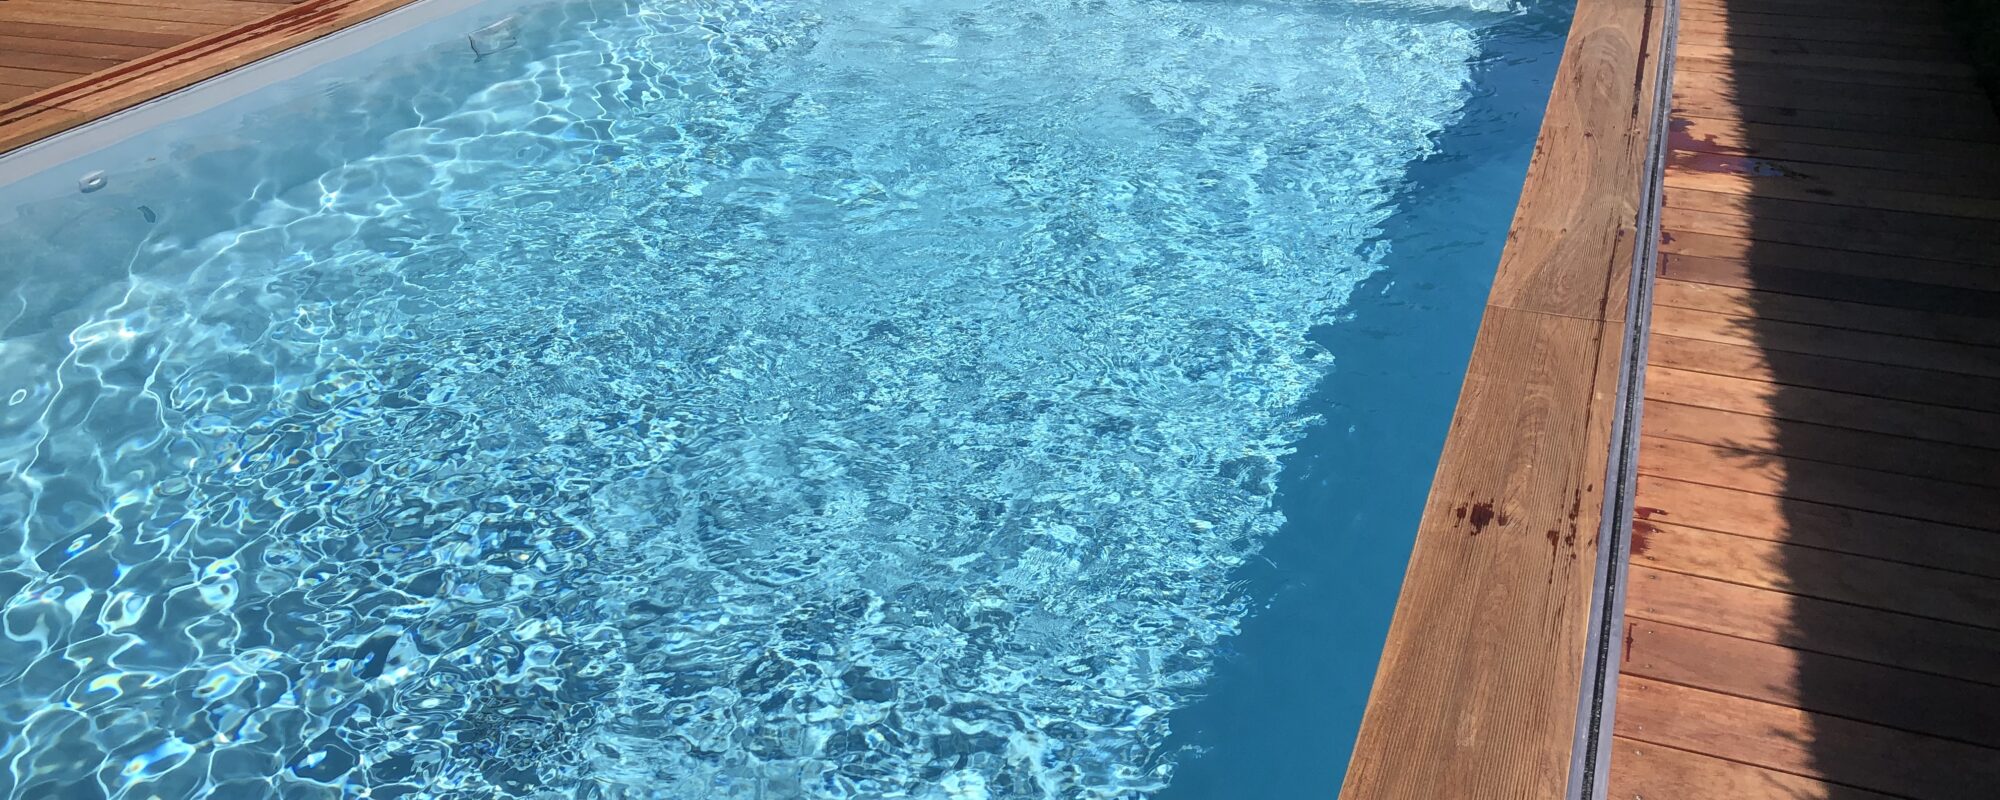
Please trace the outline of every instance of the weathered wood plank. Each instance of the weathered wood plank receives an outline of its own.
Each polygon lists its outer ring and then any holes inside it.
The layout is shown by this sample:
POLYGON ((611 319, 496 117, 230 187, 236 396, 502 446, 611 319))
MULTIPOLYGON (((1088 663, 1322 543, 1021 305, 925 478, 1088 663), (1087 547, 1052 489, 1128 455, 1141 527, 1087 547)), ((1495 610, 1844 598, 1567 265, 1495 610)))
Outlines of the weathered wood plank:
POLYGON ((1602 322, 1489 306, 1424 517, 1343 795, 1347 797, 1434 797, 1456 795, 1455 786, 1492 785, 1511 787, 1495 797, 1544 798, 1564 785, 1584 635, 1608 420, 1591 410, 1603 385, 1615 377, 1602 322))
POLYGON ((1715 283, 1663 278, 1656 287, 1655 298, 1660 304, 1730 316, 1753 317, 1825 327, 1845 327, 1852 330, 1917 339, 1929 339, 1988 347, 2000 346, 2000 317, 1960 315, 1946 312, 1914 309, 1893 304, 1895 297, 1874 297, 1878 302, 1853 302, 1774 291, 1763 291, 1715 283))
POLYGON ((1863 229, 1778 219, 1749 219, 1740 214, 1711 212, 1669 205, 1662 212, 1662 223, 1677 236, 1686 232, 1883 255, 1949 261, 1987 266, 2000 266, 2000 254, 1982 242, 1966 242, 1940 239, 1896 230, 1863 229))
POLYGON ((1906 171, 1915 175, 1946 176, 1961 174, 1988 175, 2000 173, 2000 166, 1983 163, 1982 157, 1990 148, 1982 143, 1930 137, 1907 131, 1899 134, 1878 134, 1777 123, 1750 122, 1730 116, 1708 117, 1677 115, 1670 122, 1673 149, 1768 157, 1906 171), (1965 159, 1961 165, 1938 162, 1942 159, 1965 159))
POLYGON ((1786 773, 1622 737, 1615 737, 1608 797, 1618 800, 1690 800, 1697 798, 1740 800, 1900 800, 1891 796, 1786 773))
POLYGON ((152 53, 155 48, 136 46, 35 38, 0 34, 0 51, 25 54, 43 54, 95 59, 114 66, 123 62, 152 53))
POLYGON ((1778 206, 1795 203, 1959 218, 1965 218, 1965 223, 1990 228, 2000 216, 2000 192, 1990 183, 1967 180, 1954 185, 1926 176, 1913 179, 1904 173, 1772 160, 1755 157, 1674 151, 1665 180, 1669 192, 1684 193, 1695 191, 1745 198, 1739 202, 1778 206))
POLYGON ((1756 316, 1734 316, 1697 309, 1661 304, 1654 310, 1655 330, 1662 335, 1762 348, 1766 350, 1815 355, 1894 366, 1901 366, 1987 377, 2000 377, 2000 354, 1990 347, 1791 322, 1756 316))
POLYGON ((0 67, 36 70, 61 73, 72 76, 88 74, 116 65, 119 61, 34 52, 24 52, 7 49, 0 43, 0 67))
POLYGON ((0 17, 0 35, 49 41, 93 43, 147 48, 153 50, 169 47, 185 42, 189 37, 182 35, 103 29, 67 24, 46 24, 15 21, 0 17))
POLYGON ((1956 36, 1930 25, 1889 27, 1845 24, 1797 24, 1798 20, 1769 21, 1771 17, 1741 13, 1726 16, 1708 13, 1683 17, 1679 28, 1680 37, 1719 38, 1738 33, 1750 36, 1789 38, 1807 41, 1860 42, 1892 43, 1911 47, 1962 52, 1962 44, 1956 36))
POLYGON ((1941 47, 1917 45, 1901 42, 1859 41, 1851 39, 1810 38, 1741 29, 1719 34, 1703 28, 1684 28, 1680 33, 1680 41, 1708 47, 1850 57, 1942 64, 1963 64, 1964 56, 1961 48, 1953 43, 1941 47))
MULTIPOLYGON (((237 15, 238 22, 252 20, 279 10, 284 6, 297 4, 301 0, 171 0, 165 4, 158 0, 87 0, 94 5, 129 6, 151 9, 169 6, 176 9, 231 13, 237 15)), ((57 2, 62 0, 37 0, 44 3, 57 2)), ((6 0, 12 3, 19 0, 6 0)))
POLYGON ((38 11, 56 15, 70 15, 79 20, 103 17, 123 19, 193 23, 224 26, 240 24, 270 12, 270 7, 249 7, 255 10, 218 10, 193 7, 176 2, 139 5, 96 2, 98 0, 6 0, 5 10, 0 10, 0 16, 13 11, 38 11))
POLYGON ((1971 77, 1976 74, 1970 65, 1962 63, 1932 62, 1803 53, 1746 48, 1725 47, 1682 43, 1677 50, 1677 55, 1693 59, 1702 59, 1731 63, 1750 62, 1809 68, 1851 69, 1928 76, 1953 77, 1971 77))
POLYGON ((1908 111, 1899 116, 1896 109, 1878 109, 1865 112, 1828 110, 1794 105, 1791 98, 1777 95, 1738 97, 1713 87, 1677 86, 1673 107, 1675 115, 1828 129, 1849 132, 1907 135, 1913 130, 1921 130, 1926 138, 1974 142, 2000 141, 2000 124, 1948 110, 1935 113, 1908 111))
POLYGON ((1992 685, 2000 680, 1991 667, 2000 657, 2000 635, 1990 630, 1751 587, 1633 565, 1628 597, 1628 618, 1675 624, 1705 631, 1992 685))
POLYGON ((0 65, 0 84, 28 87, 52 87, 71 79, 72 75, 62 72, 0 65))
POLYGON ((1681 53, 1676 62, 1676 73, 1686 78, 1723 79, 1738 75, 1751 75, 1819 80, 1864 86, 1907 87, 1981 95, 1982 91, 1972 76, 1925 75, 1883 71, 1856 67, 1799 66, 1779 63, 1741 62, 1723 58, 1695 56, 1681 53))
POLYGON ((2000 317, 2000 292, 1988 289, 2000 275, 1983 267, 1929 262, 1925 271, 1884 279, 1882 270, 1850 270, 1843 272, 1767 264, 1771 258, 1760 258, 1761 266, 1753 266, 1741 258, 1705 258, 1663 251, 1660 255, 1660 279, 1773 294, 1893 308, 1906 312, 1987 320, 2000 317))
POLYGON ((2000 751, 1767 703, 1627 675, 1619 687, 1617 731, 1622 736, 1663 746, 1729 754, 1733 759, 1756 766, 1864 788, 1937 800, 1987 800, 1990 788, 2000 779, 2000 751))
MULTIPOLYGON (((1660 251, 1665 262, 1675 262, 1679 256, 1735 262, 1745 275, 1763 275, 1775 269, 1828 275, 1817 280, 1831 280, 1836 276, 1865 278, 1886 289, 1880 282, 1922 283, 1992 292, 2000 289, 2000 271, 1985 266, 1774 242, 1761 242, 1734 236, 1708 234, 1682 230, 1663 233, 1660 251)), ((1979 314, 1984 302, 1947 305, 1954 313, 1979 314)))
POLYGON ((1632 552, 1634 563, 1715 580, 1992 629, 2000 628, 2000 582, 1994 579, 1681 526, 1659 521, 1645 521, 1636 525, 1632 552))
POLYGON ((32 7, 20 7, 25 0, 11 0, 0 7, 0 20, 37 24, 87 27, 97 29, 191 37, 210 35, 226 30, 226 26, 216 24, 135 19, 121 16, 106 16, 38 6, 32 7))
POLYGON ((1625 641, 1627 673, 1655 680, 1991 747, 2000 745, 2000 687, 1975 683, 1721 635, 1664 623, 1637 621, 1629 624, 1625 641))
POLYGON ((1655 400, 1647 404, 1645 429, 1649 435, 1713 446, 1861 467, 1910 476, 2000 488, 2000 453, 1980 448, 1832 427, 1655 400))
POLYGON ((1768 14, 1781 16, 1796 24, 1809 24, 1817 20, 1829 20, 1835 23, 1896 24, 1938 24, 1946 19, 1942 7, 1931 0, 1908 0, 1892 3, 1869 0, 1686 0, 1682 15, 1684 19, 1699 13, 1720 12, 1732 18, 1746 14, 1768 14))
POLYGON ((1665 20, 1650 0, 1582 0, 1577 8, 1515 221, 1493 287, 1341 796, 1350 799, 1476 797, 1538 799, 1559 795, 1567 782, 1604 488, 1638 204, 1647 115, 1654 89, 1648 59, 1656 55, 1665 20))
MULTIPOLYGON (((1805 200, 1771 197, 1747 193, 1668 187, 1664 193, 1666 206, 1740 217, 1748 223, 1760 224, 1775 221, 1890 230, 1906 234, 1952 238, 1986 246, 2000 245, 2000 236, 1992 222, 1983 217, 1990 212, 2000 212, 2000 202, 1968 196, 1927 195, 1938 202, 1956 204, 1949 213, 1884 209, 1838 202, 1823 196, 1805 200)), ((1785 180, 1784 176, 1760 176, 1775 182, 1785 180)), ((1905 196, 1919 196, 1906 191, 1905 196)))
MULTIPOLYGON (((1773 354, 1748 348, 1726 350, 1693 340, 1656 337, 1647 374, 1646 399, 1650 402, 1669 402, 1739 413, 1982 448, 2000 447, 2000 415, 1986 411, 1892 398, 1918 396, 1936 390, 1934 374, 1884 367, 1873 376, 1838 372, 1839 365, 1822 375, 1787 374, 1786 368, 1799 361, 1821 359, 1809 356, 1776 356, 1785 367, 1769 368, 1773 354), (1768 372, 1743 376, 1710 372, 1720 365, 1704 362, 1703 353, 1762 360, 1768 372), (1905 390, 1871 387, 1862 382, 1901 374, 1913 375, 1917 382, 1905 390), (1851 377, 1854 382, 1838 390, 1815 388, 1851 377), (1879 396, 1852 393, 1846 389, 1864 389, 1879 396)), ((1982 384, 1991 380, 1967 377, 1965 381, 1982 384)))
POLYGON ((1972 484, 1946 482, 1848 466, 1687 442, 1648 435, 1641 438, 1639 474, 1728 487, 1785 497, 1986 530, 2000 531, 2000 493, 1972 484))
POLYGON ((1734 489, 1641 475, 1638 483, 1637 502, 1640 521, 1672 522, 1679 525, 1989 577, 2000 577, 2000 548, 1994 548, 1990 532, 1771 496, 1734 489))

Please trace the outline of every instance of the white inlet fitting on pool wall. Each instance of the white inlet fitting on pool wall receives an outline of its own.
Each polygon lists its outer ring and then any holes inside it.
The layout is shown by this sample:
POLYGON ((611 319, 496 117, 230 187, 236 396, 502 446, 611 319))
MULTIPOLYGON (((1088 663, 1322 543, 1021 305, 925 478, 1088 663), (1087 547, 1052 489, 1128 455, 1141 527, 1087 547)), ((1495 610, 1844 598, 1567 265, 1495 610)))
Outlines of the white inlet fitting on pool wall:
POLYGON ((518 16, 510 16, 499 21, 474 31, 468 35, 469 43, 477 59, 512 47, 517 44, 518 16))
POLYGON ((90 172, 82 176, 77 183, 82 193, 89 193, 97 191, 105 187, 107 180, 106 174, 102 170, 90 172))

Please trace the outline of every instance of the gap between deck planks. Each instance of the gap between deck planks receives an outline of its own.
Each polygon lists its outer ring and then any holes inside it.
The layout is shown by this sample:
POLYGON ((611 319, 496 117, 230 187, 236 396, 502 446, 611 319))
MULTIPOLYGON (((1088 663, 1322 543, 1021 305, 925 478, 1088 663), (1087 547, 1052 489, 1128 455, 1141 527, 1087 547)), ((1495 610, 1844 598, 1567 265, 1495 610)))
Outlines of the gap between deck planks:
POLYGON ((1349 800, 1560 797, 1567 785, 1575 737, 1618 381, 1626 329, 1627 292, 1644 183, 1656 69, 1665 22, 1659 0, 1579 0, 1527 178, 1422 522, 1342 795, 1349 800))
POLYGON ((161 96, 409 4, 417 0, 170 0, 156 3, 119 0, 0 0, 0 154, 161 96))
POLYGON ((1933 0, 1685 0, 1647 382, 1625 645, 1609 787, 1611 800, 1706 797, 1943 800, 1989 797, 2000 776, 2000 500, 2000 140, 2000 119, 1970 81, 1964 54, 1933 0))

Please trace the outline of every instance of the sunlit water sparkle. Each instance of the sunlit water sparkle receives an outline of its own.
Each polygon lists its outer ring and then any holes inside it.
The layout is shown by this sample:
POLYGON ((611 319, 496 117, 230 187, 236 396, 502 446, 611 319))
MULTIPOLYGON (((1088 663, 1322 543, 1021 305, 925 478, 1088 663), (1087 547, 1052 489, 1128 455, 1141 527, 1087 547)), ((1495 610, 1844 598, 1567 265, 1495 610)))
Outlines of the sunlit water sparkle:
POLYGON ((1173 776, 1169 720, 1199 694, 1216 654, 1253 604, 1233 575, 1285 521, 1272 504, 1279 461, 1311 422, 1300 401, 1339 358, 1308 340, 1377 267, 1403 170, 1426 155, 1464 102, 1482 11, 1447 3, 893 0, 633 2, 561 3, 529 15, 522 46, 465 69, 456 49, 325 96, 316 117, 276 112, 185 155, 172 189, 92 195, 36 210, 0 236, 0 596, 1 786, 10 797, 1128 798, 1155 792, 1173 776))

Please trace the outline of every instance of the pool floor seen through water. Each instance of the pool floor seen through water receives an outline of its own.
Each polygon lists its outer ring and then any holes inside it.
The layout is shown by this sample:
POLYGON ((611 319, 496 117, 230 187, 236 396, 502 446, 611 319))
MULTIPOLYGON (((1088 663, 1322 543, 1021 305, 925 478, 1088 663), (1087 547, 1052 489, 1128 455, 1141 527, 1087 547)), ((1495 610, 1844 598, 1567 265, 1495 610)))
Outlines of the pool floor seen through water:
POLYGON ((0 553, 0 713, 8 797, 1290 797, 1336 788, 1532 141, 1569 8, 1474 2, 616 2, 531 6, 517 47, 470 61, 454 43, 368 65, 296 103, 247 98, 163 127, 175 158, 116 168, 106 190, 7 202, 0 271, 0 553))

